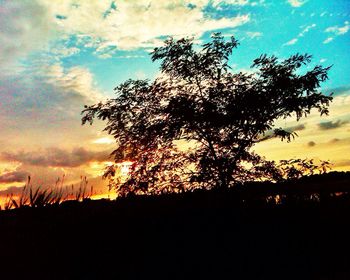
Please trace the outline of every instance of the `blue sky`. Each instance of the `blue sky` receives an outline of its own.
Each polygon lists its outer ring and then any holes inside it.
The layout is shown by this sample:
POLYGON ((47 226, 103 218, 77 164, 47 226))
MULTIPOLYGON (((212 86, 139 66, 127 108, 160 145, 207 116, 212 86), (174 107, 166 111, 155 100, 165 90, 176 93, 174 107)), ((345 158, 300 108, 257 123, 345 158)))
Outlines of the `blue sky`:
MULTIPOLYGON (((298 52, 313 54, 313 63, 321 63, 325 65, 334 65, 330 73, 330 79, 324 87, 334 88, 348 85, 350 81, 348 73, 350 67, 348 63, 350 54, 347 50, 350 43, 349 29, 350 11, 350 2, 346 0, 329 1, 323 0, 295 1, 247 1, 243 0, 227 1, 160 1, 169 4, 159 5, 154 8, 153 14, 162 9, 174 10, 174 14, 182 12, 176 7, 189 5, 193 9, 200 9, 203 19, 210 19, 214 23, 221 19, 233 19, 247 15, 248 19, 231 25, 227 24, 222 28, 204 29, 194 32, 186 30, 182 36, 193 36, 201 42, 207 41, 213 31, 219 31, 228 36, 235 36, 240 42, 240 46, 232 57, 232 64, 239 69, 248 69, 253 59, 263 53, 272 54, 282 58, 298 52)), ((82 30, 71 28, 72 22, 65 31, 65 22, 76 15, 71 9, 57 9, 56 13, 52 10, 53 23, 59 26, 61 30, 54 30, 57 34, 48 40, 45 55, 51 58, 53 64, 59 62, 65 69, 78 65, 91 71, 98 86, 105 92, 111 92, 114 86, 128 78, 153 78, 157 73, 158 65, 151 62, 149 52, 161 42, 155 42, 170 35, 177 37, 182 35, 169 29, 156 30, 158 26, 152 22, 149 26, 151 35, 147 37, 151 43, 136 41, 134 45, 128 43, 125 47, 125 39, 121 38, 121 47, 118 49, 118 40, 114 40, 103 34, 93 34, 98 32, 81 27, 82 30), (55 49, 75 51, 68 55, 51 51, 55 49), (104 44, 109 46, 105 48, 100 47, 104 44), (91 38, 91 36, 100 36, 100 38, 91 38)), ((19 57, 23 63, 29 65, 43 57, 42 49, 33 49, 30 56, 19 57)), ((130 17, 144 16, 147 2, 152 10, 152 1, 128 1, 133 3, 141 3, 136 11, 125 10, 130 12, 130 17)), ((114 13, 118 13, 118 1, 104 1, 108 18, 114 13)), ((82 1, 63 1, 67 6, 76 4, 78 10, 84 5, 82 1)), ((140 31, 131 28, 129 36, 137 36, 140 31)), ((122 26, 127 29, 128 25, 135 19, 125 20, 122 26)), ((192 24, 201 24, 202 19, 191 21, 192 24)), ((96 15, 91 15, 91 21, 96 20, 96 15)), ((159 25, 166 19, 159 18, 159 25)), ((97 20, 103 21, 102 14, 97 20)), ((105 32, 119 32, 114 30, 105 32)), ((144 20, 147 26, 147 18, 144 20)))
MULTIPOLYGON (((339 87, 348 85, 350 82, 349 69, 350 54, 348 50, 350 43, 350 36, 348 32, 350 15, 350 2, 346 0, 334 1, 316 0, 307 1, 299 6, 293 6, 287 1, 266 1, 258 2, 252 7, 247 0, 247 5, 235 5, 227 4, 234 1, 226 1, 216 6, 209 3, 203 9, 204 16, 215 19, 236 17, 240 15, 249 15, 249 21, 238 27, 221 28, 201 33, 197 38, 204 42, 208 40, 212 31, 219 31, 228 36, 235 36, 240 42, 240 46, 232 57, 232 63, 238 69, 248 69, 252 61, 262 53, 273 54, 281 59, 297 52, 313 54, 313 63, 321 63, 325 65, 334 65, 330 73, 330 80, 323 87, 339 87)), ((109 58, 102 58, 96 55, 96 48, 87 48, 76 43, 74 36, 64 42, 71 47, 76 47, 80 50, 77 54, 61 59, 64 67, 71 67, 75 65, 80 65, 89 69, 94 73, 96 80, 104 91, 111 91, 115 85, 129 78, 153 78, 157 73, 158 65, 151 62, 149 54, 150 48, 145 49, 137 47, 130 50, 118 50, 118 45, 114 46, 109 58)), ((166 37, 166 34, 158 37, 166 37)))
MULTIPOLYGON (((0 0, 0 35, 2 39, 0 46, 0 141, 0 191, 10 187, 20 186, 27 174, 35 174, 47 183, 64 173, 69 175, 72 181, 76 180, 82 175, 86 175, 97 181, 109 157, 101 157, 101 152, 107 154, 114 146, 108 135, 101 133, 103 122, 91 127, 80 127, 80 112, 85 104, 92 104, 113 96, 113 88, 128 78, 152 79, 158 75, 158 63, 152 63, 149 55, 153 48, 161 45, 165 37, 172 36, 176 38, 193 37, 198 45, 208 41, 212 32, 221 32, 225 37, 233 36, 241 42, 230 59, 233 71, 249 71, 253 60, 262 54, 274 55, 282 59, 298 52, 314 55, 311 67, 316 64, 333 65, 329 73, 329 80, 321 86, 325 92, 334 91, 337 97, 332 105, 330 118, 321 119, 314 114, 304 122, 306 128, 301 131, 299 139, 287 147, 272 140, 257 149, 263 154, 274 159, 298 156, 306 156, 333 160, 335 168, 350 170, 350 142, 349 110, 350 106, 350 1, 346 0, 193 0, 130 0, 126 1, 94 0, 89 1, 77 0, 0 0), (56 164, 50 164, 49 158, 56 164), (66 163, 60 160, 66 158, 66 163)), ((284 122, 284 126, 293 125, 293 120, 284 122)))

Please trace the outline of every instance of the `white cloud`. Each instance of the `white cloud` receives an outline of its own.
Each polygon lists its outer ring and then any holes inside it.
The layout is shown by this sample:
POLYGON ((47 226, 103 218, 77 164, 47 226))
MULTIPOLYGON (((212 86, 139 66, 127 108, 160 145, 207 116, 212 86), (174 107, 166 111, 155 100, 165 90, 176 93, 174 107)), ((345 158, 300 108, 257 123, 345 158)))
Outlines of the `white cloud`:
POLYGON ((300 7, 306 3, 308 1, 294 0, 288 0, 287 2, 293 7, 300 7))
POLYGON ((43 73, 47 78, 47 82, 59 88, 62 94, 75 94, 80 96, 84 98, 90 102, 95 102, 102 101, 104 98, 100 91, 98 90, 96 85, 92 73, 88 69, 81 67, 76 66, 68 69, 64 69, 60 64, 55 64, 45 69, 45 73, 43 73))
POLYGON ((116 58, 123 59, 138 58, 145 58, 145 56, 143 55, 122 55, 114 57, 116 58))
POLYGON ((60 47, 51 50, 51 52, 55 55, 56 55, 60 57, 68 57, 79 53, 80 51, 80 49, 76 47, 70 47, 58 46, 60 47))
POLYGON ((249 4, 249 0, 223 0, 225 1, 221 0, 214 0, 213 3, 214 6, 221 5, 219 4, 235 5, 244 6, 242 5, 247 5, 249 4))
POLYGON ((302 37, 311 30, 311 29, 316 27, 316 24, 314 23, 312 24, 307 26, 300 32, 298 36, 301 37, 302 37))
MULTIPOLYGON (((49 44, 56 39, 69 38, 70 34, 78 37, 78 42, 85 42, 82 46, 94 48, 96 55, 102 58, 108 58, 115 54, 115 50, 129 50, 139 48, 151 49, 163 43, 163 36, 183 37, 188 36, 199 38, 206 32, 226 28, 233 28, 244 24, 250 20, 249 14, 217 18, 212 18, 203 11, 208 4, 219 10, 218 4, 223 4, 240 6, 245 5, 256 5, 257 1, 239 0, 212 1, 204 0, 173 0, 169 5, 169 1, 147 0, 113 1, 109 0, 62 0, 58 1, 46 0, 40 0, 24 1, 15 0, 1 2, 0 19, 0 34, 2 41, 0 48, 0 63, 7 68, 34 51, 49 51, 49 44), (194 5, 189 7, 189 3, 194 5)), ((51 51, 58 58, 73 55, 80 51, 76 47, 61 45, 63 48, 57 48, 57 40, 55 46, 51 51)))
POLYGON ((297 43, 298 39, 297 38, 293 38, 295 39, 292 39, 284 44, 283 46, 293 45, 297 43))
POLYGON ((346 34, 349 30, 350 29, 350 25, 348 21, 345 21, 344 24, 345 25, 341 27, 337 26, 328 27, 325 31, 326 32, 332 33, 336 36, 342 35, 346 34))
POLYGON ((297 35, 297 38, 295 38, 292 39, 284 44, 282 45, 284 46, 293 45, 297 43, 299 39, 298 38, 303 37, 305 37, 303 36, 311 30, 311 29, 316 27, 316 24, 313 23, 313 24, 307 26, 303 28, 304 27, 300 27, 304 29, 297 35))
POLYGON ((35 49, 42 48, 46 46, 49 39, 53 36, 54 30, 51 19, 45 8, 37 4, 36 1, 1 1, 0 14, 0 35, 1 39, 0 50, 0 65, 7 68, 11 67, 18 62, 19 59, 25 56, 35 49))
POLYGON ((260 32, 247 32, 247 36, 248 34, 249 38, 254 39, 254 38, 258 38, 262 37, 263 34, 260 32))
MULTIPOLYGON (((213 0, 212 3, 213 6, 218 6, 222 4, 226 5, 243 6, 249 5, 250 6, 264 5, 265 0, 259 0, 255 1, 247 0, 213 0)), ((208 1, 199 1, 204 2, 208 5, 208 1)), ((189 1, 192 2, 194 1, 189 1)))
MULTIPOLYGON (((173 36, 177 37, 190 36, 200 37, 205 32, 225 28, 233 28, 249 21, 249 14, 244 14, 233 17, 225 17, 218 19, 211 18, 206 15, 203 10, 208 1, 201 1, 175 0, 170 3, 166 1, 134 0, 116 2, 116 8, 111 7, 111 1, 103 1, 63 0, 59 1, 43 0, 37 0, 44 6, 55 20, 61 31, 67 34, 77 34, 84 38, 90 46, 99 47, 102 53, 105 48, 109 48, 114 45, 119 49, 128 50, 138 48, 152 48, 158 45, 163 41, 158 38, 164 36, 173 36), (195 4, 195 7, 190 8, 186 5, 190 3, 195 4), (61 17, 56 18, 57 14, 61 17)), ((237 0, 235 1, 224 1, 224 3, 242 5, 249 1, 243 0, 237 0)))
POLYGON ((329 37, 323 41, 323 44, 327 44, 333 41, 335 39, 333 37, 329 37))

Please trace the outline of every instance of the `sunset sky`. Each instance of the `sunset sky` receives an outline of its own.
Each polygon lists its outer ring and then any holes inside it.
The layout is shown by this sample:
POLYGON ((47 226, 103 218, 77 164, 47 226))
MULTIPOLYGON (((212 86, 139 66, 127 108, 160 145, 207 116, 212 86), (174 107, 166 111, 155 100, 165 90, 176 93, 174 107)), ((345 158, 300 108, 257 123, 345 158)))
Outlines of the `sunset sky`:
POLYGON ((149 54, 152 49, 160 45, 168 35, 177 38, 193 36, 198 44, 205 43, 213 31, 220 31, 225 36, 235 36, 241 43, 230 59, 233 71, 252 71, 250 66, 255 58, 264 53, 284 58, 296 52, 313 54, 312 68, 316 63, 325 66, 334 65, 329 73, 329 80, 321 86, 324 93, 334 92, 334 100, 330 108, 330 116, 321 118, 316 112, 298 122, 287 120, 279 122, 278 126, 296 131, 299 137, 289 144, 272 138, 255 149, 269 159, 310 158, 331 160, 334 170, 350 170, 350 0, 228 0, 224 1, 214 0, 126 0, 122 1, 98 0, 0 0, 0 195, 18 191, 30 173, 34 182, 45 185, 50 184, 65 173, 68 184, 77 182, 85 175, 101 194, 107 191, 106 182, 100 181, 103 170, 110 160, 108 156, 115 146, 112 138, 102 131, 104 123, 98 122, 91 126, 81 126, 81 111, 85 104, 90 105, 113 96, 113 88, 128 78, 153 79, 159 74, 159 64, 151 62, 149 54))

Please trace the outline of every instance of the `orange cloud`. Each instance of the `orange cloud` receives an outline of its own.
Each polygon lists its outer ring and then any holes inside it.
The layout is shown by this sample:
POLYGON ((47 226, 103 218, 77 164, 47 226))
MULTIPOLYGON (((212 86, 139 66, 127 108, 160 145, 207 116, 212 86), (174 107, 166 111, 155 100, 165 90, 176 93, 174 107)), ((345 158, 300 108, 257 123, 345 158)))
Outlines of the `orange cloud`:
POLYGON ((11 171, 13 172, 8 172, 1 175, 0 178, 0 183, 9 183, 18 182, 22 182, 27 179, 27 178, 29 175, 29 173, 25 171, 11 171))
POLYGON ((44 150, 31 152, 24 152, 24 151, 15 153, 7 152, 1 153, 0 159, 4 161, 12 161, 19 162, 23 164, 36 166, 55 167, 77 167, 88 163, 92 161, 102 162, 109 160, 110 151, 104 151, 100 152, 90 151, 82 147, 78 148, 74 148, 71 152, 66 150, 58 148, 48 148, 44 150))

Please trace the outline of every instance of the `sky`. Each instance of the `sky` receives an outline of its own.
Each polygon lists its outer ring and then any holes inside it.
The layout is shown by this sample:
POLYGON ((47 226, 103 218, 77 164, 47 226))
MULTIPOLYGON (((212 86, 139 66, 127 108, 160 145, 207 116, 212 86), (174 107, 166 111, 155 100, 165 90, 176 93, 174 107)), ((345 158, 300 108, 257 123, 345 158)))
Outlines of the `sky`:
POLYGON ((350 0, 209 0, 126 0, 122 1, 98 0, 0 0, 0 196, 19 191, 30 174, 35 185, 50 185, 65 174, 66 183, 76 183, 85 175, 98 194, 107 193, 106 182, 102 181, 103 168, 111 162, 109 155, 115 146, 112 138, 102 131, 105 123, 97 122, 92 126, 81 126, 81 112, 85 104, 90 105, 114 97, 113 88, 127 79, 154 79, 159 73, 159 64, 151 62, 150 53, 154 48, 162 45, 163 40, 169 36, 176 38, 193 37, 198 45, 207 42, 213 32, 220 32, 226 37, 234 36, 241 43, 229 60, 234 71, 250 72, 252 61, 262 54, 274 55, 281 59, 296 53, 309 53, 314 57, 309 67, 319 64, 332 67, 329 73, 329 80, 321 85, 325 94, 334 93, 334 100, 330 108, 330 115, 321 117, 315 112, 298 122, 292 119, 280 121, 277 125, 295 131, 299 136, 289 144, 276 139, 265 141, 254 148, 259 153, 272 160, 295 158, 312 158, 332 161, 334 170, 350 170, 350 0))

